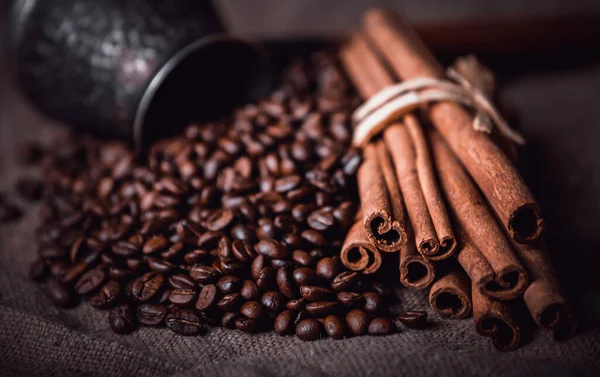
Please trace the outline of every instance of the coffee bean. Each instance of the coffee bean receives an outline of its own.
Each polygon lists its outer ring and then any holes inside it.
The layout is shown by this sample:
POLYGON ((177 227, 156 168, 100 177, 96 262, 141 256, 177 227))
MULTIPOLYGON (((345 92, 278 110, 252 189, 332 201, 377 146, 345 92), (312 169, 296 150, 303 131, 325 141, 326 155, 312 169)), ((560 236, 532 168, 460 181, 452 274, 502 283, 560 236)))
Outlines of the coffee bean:
POLYGON ((373 335, 386 335, 391 334, 395 332, 396 328, 395 324, 388 318, 380 317, 381 318, 376 318, 372 320, 369 324, 368 329, 368 334, 373 335))
POLYGON ((189 276, 196 281, 201 284, 211 284, 217 281, 217 280, 220 275, 219 271, 211 267, 203 265, 196 265, 191 268, 189 272, 189 276))
POLYGON ((164 237, 160 236, 156 236, 151 238, 144 244, 142 251, 143 250, 144 255, 145 254, 149 254, 159 252, 165 249, 169 246, 169 241, 164 237))
POLYGON ((245 299, 249 301, 258 299, 260 296, 260 291, 257 284, 254 281, 250 280, 244 280, 244 281, 240 290, 240 295, 245 299))
POLYGON ((291 333, 293 324, 293 320, 294 316, 293 312, 289 310, 285 310, 276 317, 274 321, 274 329, 277 334, 282 335, 286 335, 291 333))
POLYGON ((403 313, 397 317, 397 321, 401 323, 410 328, 417 329, 421 329, 427 327, 427 313, 424 311, 408 311, 403 313))
POLYGON ((337 291, 342 291, 349 290, 353 288, 357 285, 360 280, 361 276, 358 272, 346 271, 339 274, 335 277, 331 283, 331 288, 337 291))
POLYGON ((257 238, 256 229, 253 225, 245 225, 239 224, 234 226, 233 226, 230 232, 231 236, 235 239, 248 243, 252 243, 256 242, 257 238))
POLYGON ((288 310, 297 311, 303 310, 305 308, 307 301, 303 298, 299 298, 301 299, 291 300, 285 305, 288 310))
POLYGON ((242 262, 246 263, 254 259, 256 253, 252 249, 250 245, 245 242, 239 240, 235 240, 232 245, 232 253, 235 258, 242 262))
POLYGON ((364 310, 369 313, 374 313, 379 311, 382 306, 383 305, 381 296, 380 296, 374 292, 366 292, 362 294, 364 298, 365 301, 364 306, 364 310))
POLYGON ((300 293, 305 300, 310 301, 320 301, 332 299, 335 295, 333 291, 322 287, 316 286, 300 286, 300 293))
POLYGON ((283 295, 290 299, 296 297, 297 293, 296 286, 293 279, 291 271, 287 267, 282 267, 277 270, 276 280, 278 288, 283 295))
POLYGON ((271 266, 275 268, 275 269, 284 268, 291 268, 295 267, 295 262, 291 260, 283 259, 272 259, 271 262, 271 266))
POLYGON ((284 309, 285 301, 285 297, 278 291, 269 291, 264 293, 261 299, 262 305, 268 310, 272 312, 277 313, 284 309))
POLYGON ((243 304, 240 310, 241 313, 248 318, 255 320, 257 320, 261 317, 262 313, 262 305, 257 301, 250 301, 243 304))
POLYGON ((126 241, 120 241, 111 247, 112 252, 119 256, 124 257, 131 257, 138 253, 141 250, 139 246, 133 243, 126 241))
POLYGON ((217 305, 221 310, 226 311, 235 311, 241 306, 242 302, 242 296, 238 293, 234 293, 225 295, 218 301, 217 305))
POLYGON ((257 332, 259 328, 258 323, 257 321, 248 318, 242 317, 243 318, 238 318, 235 322, 235 327, 239 330, 248 333, 253 333, 257 332))
POLYGON ((75 292, 80 295, 85 295, 99 288, 104 281, 106 277, 106 273, 101 269, 96 268, 87 272, 81 276, 75 285, 75 292))
POLYGON ((38 249, 38 253, 41 258, 46 259, 57 259, 64 258, 68 255, 65 249, 55 244, 51 243, 52 244, 47 244, 41 245, 38 249))
POLYGON ((192 289, 173 289, 169 296, 169 301, 174 304, 180 306, 186 306, 191 304, 194 300, 196 295, 196 291, 192 289))
POLYGON ((346 316, 346 323, 352 334, 357 335, 363 335, 367 333, 369 321, 368 322, 367 314, 363 311, 359 309, 356 309, 349 312, 346 316))
POLYGON ((205 226, 208 230, 215 231, 219 231, 224 229, 230 225, 234 218, 234 214, 232 210, 228 209, 221 209, 213 213, 205 222, 205 226))
POLYGON ((299 185, 301 181, 301 177, 296 175, 292 175, 287 177, 281 178, 275 181, 274 185, 275 191, 282 193, 284 193, 290 191, 294 189, 299 185))
POLYGON ((304 267, 294 270, 293 275, 294 280, 299 286, 306 285, 311 285, 319 283, 319 278, 315 271, 309 268, 304 267))
POLYGON ((239 318, 240 318, 240 314, 236 312, 227 312, 223 314, 221 321, 221 326, 232 329, 236 328, 236 327, 235 321, 239 318))
POLYGON ((134 318, 132 311, 129 305, 123 304, 125 305, 120 305, 112 309, 109 313, 109 324, 111 328, 115 333, 120 334, 126 334, 131 332, 135 329, 135 325, 134 318))
POLYGON ((142 324, 146 326, 160 326, 163 324, 167 314, 167 309, 165 306, 156 304, 141 304, 137 309, 137 320, 142 324))
POLYGON ((324 317, 333 313, 338 309, 339 305, 337 302, 325 301, 319 301, 315 302, 311 302, 306 305, 305 310, 313 316, 320 317, 324 317))
POLYGON ((287 257, 288 253, 287 247, 279 242, 272 240, 260 240, 255 246, 256 252, 269 258, 283 259, 287 257))
POLYGON ((252 276, 256 281, 258 278, 260 273, 266 265, 266 259, 264 255, 259 255, 254 258, 254 259, 251 266, 251 272, 252 276))
POLYGON ((344 320, 338 316, 334 315, 328 315, 324 320, 324 327, 326 332, 328 336, 334 339, 342 339, 345 334, 345 328, 346 326, 344 320))
POLYGON ((48 276, 49 272, 49 270, 45 262, 41 259, 36 259, 30 266, 28 274, 29 278, 33 280, 39 281, 43 281, 48 276))
POLYGON ((233 276, 223 276, 216 284, 220 291, 224 294, 233 293, 239 290, 242 283, 241 279, 237 277, 233 276))
POLYGON ((203 325, 199 316, 191 310, 185 309, 173 308, 167 313, 165 321, 167 327, 172 331, 181 335, 190 336, 194 336, 205 330, 203 325))
POLYGON ((62 282, 68 284, 72 284, 82 276, 89 267, 86 263, 81 262, 71 266, 65 271, 61 278, 62 282))
POLYGON ((63 283, 56 277, 50 277, 46 282, 46 288, 48 293, 54 304, 60 307, 68 307, 74 303, 74 297, 72 291, 63 283))
POLYGON ((337 294, 337 300, 343 305, 347 307, 354 308, 358 308, 363 306, 365 301, 363 296, 360 293, 344 291, 337 294))
POLYGON ((169 277, 168 280, 170 286, 175 289, 179 288, 182 289, 192 289, 196 287, 196 282, 187 275, 183 274, 177 274, 169 277))
POLYGON ((318 231, 313 229, 308 229, 310 230, 306 230, 301 233, 301 237, 311 244, 320 247, 326 246, 328 242, 324 236, 319 232, 318 231))
POLYGON ((330 228, 335 224, 335 220, 334 216, 330 213, 322 210, 312 212, 307 219, 307 224, 312 228, 319 231, 324 231, 330 228))
POLYGON ((102 287, 99 292, 89 297, 89 303, 94 307, 102 309, 110 308, 117 303, 121 290, 121 286, 117 281, 111 280, 102 287))
POLYGON ((212 284, 204 286, 201 291, 195 306, 197 310, 202 311, 206 311, 214 308, 219 300, 218 291, 216 286, 212 284))
POLYGON ((276 270, 271 267, 264 267, 259 273, 256 282, 260 290, 265 291, 275 287, 276 283, 276 270))
POLYGON ((293 253, 293 260, 297 263, 302 266, 309 267, 313 264, 313 257, 308 252, 301 250, 295 250, 293 253))
POLYGON ((153 272, 148 272, 134 281, 132 287, 132 296, 136 299, 140 301, 147 301, 154 297, 159 290, 162 286, 164 281, 163 275, 153 272))
POLYGON ((341 265, 337 259, 328 257, 322 259, 317 263, 316 268, 316 273, 321 277, 329 281, 333 280, 337 275, 341 273, 343 269, 341 265))
POLYGON ((300 321, 296 327, 296 335, 302 340, 307 341, 311 341, 319 339, 321 335, 322 330, 322 326, 320 322, 315 319, 305 319, 300 321))

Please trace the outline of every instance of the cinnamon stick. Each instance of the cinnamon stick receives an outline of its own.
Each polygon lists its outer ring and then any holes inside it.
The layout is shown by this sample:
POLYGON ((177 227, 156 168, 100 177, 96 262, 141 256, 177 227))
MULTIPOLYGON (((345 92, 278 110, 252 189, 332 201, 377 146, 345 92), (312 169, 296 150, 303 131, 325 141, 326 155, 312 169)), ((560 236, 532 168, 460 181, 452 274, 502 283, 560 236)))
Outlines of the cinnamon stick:
MULTIPOLYGON (((511 237, 519 243, 529 243, 539 238, 545 225, 540 207, 518 172, 498 146, 493 143, 489 136, 473 129, 473 116, 462 107, 454 102, 442 101, 429 105, 429 115, 434 125, 448 143, 483 192, 511 237)), ((366 13, 363 19, 364 30, 373 42, 379 52, 390 65, 395 73, 404 80, 422 77, 445 78, 443 69, 415 34, 413 30, 394 13, 378 9, 374 9, 366 13)))
POLYGON ((382 257, 380 251, 373 246, 365 234, 362 218, 353 225, 347 235, 342 247, 340 257, 343 264, 349 269, 355 271, 361 271, 366 274, 370 274, 376 272, 382 264, 382 257))
MULTIPOLYGON (((393 160, 402 195, 404 196, 408 214, 414 230, 415 240, 419 251, 428 258, 434 260, 446 259, 454 252, 456 244, 449 219, 431 167, 431 160, 425 138, 415 116, 410 114, 404 117, 405 126, 400 123, 391 124, 383 133, 385 142, 393 160), (440 242, 444 245, 440 249, 440 242)), ((355 34, 342 52, 342 60, 359 91, 365 100, 394 82, 361 35, 355 34)))
POLYGON ((398 205, 397 200, 391 200, 386 184, 385 179, 380 163, 378 163, 376 145, 370 144, 363 150, 363 161, 357 172, 357 178, 363 216, 363 223, 366 235, 370 242, 379 249, 388 252, 398 251, 406 241, 404 226, 394 218, 394 214, 403 213, 403 208, 394 208, 391 204, 398 205))
POLYGON ((408 241, 400 250, 399 263, 400 281, 406 288, 413 290, 420 290, 424 289, 432 284, 435 278, 435 271, 433 265, 426 260, 417 250, 412 234, 412 230, 410 226, 407 227, 408 241))
POLYGON ((433 129, 428 134, 432 149, 437 172, 448 203, 448 208, 455 220, 457 229, 465 233, 460 237, 462 249, 459 253, 459 261, 472 280, 477 289, 485 295, 501 300, 510 300, 522 295, 528 284, 528 279, 526 271, 513 251, 512 246, 489 209, 485 201, 460 163, 441 136, 433 129), (479 266, 486 263, 485 267, 479 266))
POLYGON ((531 276, 531 282, 523 297, 526 305, 532 317, 537 325, 542 328, 552 330, 555 338, 561 340, 571 337, 576 331, 576 322, 571 308, 564 294, 553 267, 544 240, 532 245, 515 244, 515 249, 531 276))
POLYGON ((521 329, 515 314, 508 304, 500 301, 495 300, 481 293, 477 287, 473 286, 472 291, 473 314, 476 331, 482 335, 491 338, 491 342, 498 350, 505 351, 516 349, 520 345, 521 339, 521 329))
POLYGON ((471 282, 460 266, 454 266, 454 268, 450 268, 447 272, 434 283, 430 290, 429 301, 430 305, 440 316, 455 319, 461 319, 466 317, 470 314, 472 309, 471 294, 471 282))

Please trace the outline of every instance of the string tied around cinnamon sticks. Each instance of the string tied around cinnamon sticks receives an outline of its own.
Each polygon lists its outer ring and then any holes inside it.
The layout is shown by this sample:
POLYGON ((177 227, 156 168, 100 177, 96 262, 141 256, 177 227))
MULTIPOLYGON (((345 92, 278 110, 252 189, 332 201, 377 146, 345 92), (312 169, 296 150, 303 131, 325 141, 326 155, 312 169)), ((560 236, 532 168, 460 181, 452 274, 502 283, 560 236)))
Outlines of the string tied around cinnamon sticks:
POLYGON ((476 131, 488 133, 492 132, 494 125, 501 134, 510 140, 520 145, 525 145, 525 140, 521 134, 511 128, 485 94, 475 87, 465 78, 452 68, 448 68, 446 72, 448 79, 442 79, 427 77, 420 77, 408 80, 385 87, 356 109, 352 117, 355 124, 355 128, 353 136, 353 145, 361 147, 367 144, 372 137, 383 131, 387 126, 400 117, 410 113, 419 107, 429 103, 449 100, 475 109, 476 113, 473 122, 473 127, 476 131))

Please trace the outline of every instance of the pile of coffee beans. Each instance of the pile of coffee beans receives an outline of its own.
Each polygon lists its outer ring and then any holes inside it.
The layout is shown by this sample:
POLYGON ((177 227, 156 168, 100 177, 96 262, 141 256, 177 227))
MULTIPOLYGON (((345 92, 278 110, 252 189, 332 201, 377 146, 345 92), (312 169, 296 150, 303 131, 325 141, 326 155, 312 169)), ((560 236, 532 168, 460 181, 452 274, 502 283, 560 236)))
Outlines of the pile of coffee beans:
MULTIPOLYGON (((362 334, 382 335, 397 331, 397 325, 388 314, 389 289, 375 278, 344 269, 338 258, 342 242, 355 217, 358 200, 354 177, 361 160, 360 152, 350 147, 351 132, 349 115, 359 102, 332 54, 322 53, 291 65, 284 74, 280 87, 260 103, 239 108, 230 118, 212 124, 190 124, 182 135, 153 144, 144 157, 137 158, 125 144, 69 134, 54 141, 41 159, 42 182, 21 181, 16 189, 27 198, 44 197, 40 211, 41 225, 37 231, 39 259, 31 265, 30 277, 43 282, 52 301, 60 307, 71 307, 83 299, 97 309, 109 309, 109 325, 116 333, 129 333, 139 326, 164 326, 181 335, 197 335, 210 326, 222 326, 252 333, 274 329, 279 334, 295 334, 305 341, 327 336, 337 339, 362 334)), ((426 319, 422 313, 406 313, 398 319, 410 327, 422 327, 426 319)), ((22 152, 24 161, 39 157, 37 147, 22 152)))

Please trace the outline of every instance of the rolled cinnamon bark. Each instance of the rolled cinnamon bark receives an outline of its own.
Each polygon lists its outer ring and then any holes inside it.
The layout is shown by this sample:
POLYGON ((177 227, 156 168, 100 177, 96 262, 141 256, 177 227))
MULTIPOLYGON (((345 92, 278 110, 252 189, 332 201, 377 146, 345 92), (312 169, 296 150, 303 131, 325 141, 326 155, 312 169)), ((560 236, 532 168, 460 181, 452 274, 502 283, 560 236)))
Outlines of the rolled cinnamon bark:
MULTIPOLYGON (((541 210, 535 198, 505 154, 492 141, 489 136, 473 129, 473 117, 461 106, 453 102, 443 101, 429 105, 429 115, 433 123, 481 189, 511 237, 519 243, 530 243, 539 238, 544 226, 541 210)), ((444 78, 446 73, 408 25, 402 21, 397 14, 379 9, 374 9, 366 13, 363 19, 364 30, 379 52, 390 65, 393 70, 401 79, 405 80, 422 77, 444 78)))
POLYGON ((472 309, 471 294, 471 283, 469 279, 459 266, 455 266, 447 271, 440 279, 435 282, 431 288, 429 298, 430 305, 440 316, 455 319, 461 319, 466 317, 470 314, 472 309))
POLYGON ((456 228, 465 233, 461 237, 461 245, 463 249, 459 253, 459 261, 479 291, 488 296, 501 300, 510 300, 522 295, 528 284, 528 277, 525 269, 521 264, 513 251, 511 243, 507 238, 489 209, 485 201, 456 157, 437 131, 431 130, 428 134, 438 175, 447 200, 449 210, 455 220, 456 228), (485 268, 478 265, 488 262, 485 268))
POLYGON ((537 325, 542 328, 552 330, 555 339, 560 340, 569 338, 575 333, 577 325, 571 308, 558 280, 550 259, 545 243, 542 239, 539 244, 527 245, 515 243, 515 250, 531 275, 531 282, 523 297, 526 305, 532 317, 537 325))
POLYGON ((507 303, 495 300, 481 293, 477 287, 473 286, 472 291, 473 314, 476 331, 482 335, 491 338, 491 343, 498 349, 502 351, 514 350, 520 345, 521 339, 521 329, 514 312, 507 303))
POLYGON ((371 244, 364 231, 362 219, 353 225, 347 235, 342 248, 340 256, 342 263, 349 269, 355 271, 361 271, 366 274, 370 274, 375 272, 380 268, 382 261, 382 257, 380 252, 376 247, 371 244))
POLYGON ((377 157, 377 152, 375 144, 370 144, 364 148, 363 155, 363 161, 357 173, 357 178, 365 233, 370 242, 378 248, 384 251, 390 252, 399 250, 406 241, 404 235, 404 227, 392 215, 399 211, 393 209, 392 204, 396 204, 396 200, 391 201, 382 169, 377 157))
POLYGON ((399 263, 400 281, 406 288, 413 290, 421 290, 426 288, 432 284, 435 278, 435 270, 432 264, 418 252, 412 234, 412 230, 410 226, 407 227, 408 241, 400 250, 399 263))

